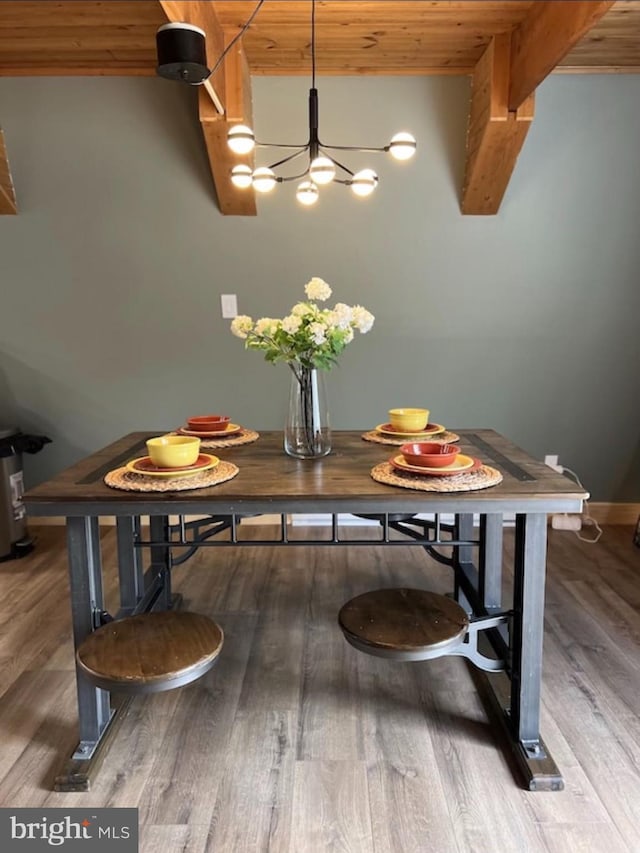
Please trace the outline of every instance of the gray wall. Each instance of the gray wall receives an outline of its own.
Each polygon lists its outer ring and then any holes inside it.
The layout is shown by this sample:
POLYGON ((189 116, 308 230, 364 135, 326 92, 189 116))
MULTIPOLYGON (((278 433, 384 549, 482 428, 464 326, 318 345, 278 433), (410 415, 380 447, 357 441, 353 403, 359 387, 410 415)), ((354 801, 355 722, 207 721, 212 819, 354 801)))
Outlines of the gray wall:
MULTIPOLYGON (((638 164, 640 77, 557 76, 545 82, 538 93, 537 114, 498 216, 465 218, 458 212, 470 84, 463 78, 320 78, 321 137, 335 144, 384 144, 396 129, 412 129, 420 143, 416 161, 399 165, 379 155, 344 157, 353 166, 373 165, 382 177, 375 197, 358 201, 343 187, 329 187, 315 210, 300 210, 289 186, 260 201, 258 218, 222 217, 217 210, 191 89, 157 79, 44 78, 0 79, 0 110, 21 214, 0 218, 0 421, 50 435, 54 443, 24 462, 28 484, 34 484, 132 429, 173 429, 188 414, 227 410, 238 422, 260 429, 281 428, 289 380, 286 366, 269 367, 258 353, 246 352, 220 316, 219 293, 237 293, 241 314, 281 316, 301 297, 303 284, 315 274, 332 283, 336 300, 362 303, 377 316, 373 332, 355 340, 327 379, 335 428, 369 428, 384 420, 389 406, 425 405, 434 419, 451 427, 494 427, 539 458, 550 452, 578 473, 596 500, 640 500, 640 451, 638 426, 640 215, 638 164)), ((258 137, 290 142, 305 138, 307 79, 259 78, 253 81, 258 137)))

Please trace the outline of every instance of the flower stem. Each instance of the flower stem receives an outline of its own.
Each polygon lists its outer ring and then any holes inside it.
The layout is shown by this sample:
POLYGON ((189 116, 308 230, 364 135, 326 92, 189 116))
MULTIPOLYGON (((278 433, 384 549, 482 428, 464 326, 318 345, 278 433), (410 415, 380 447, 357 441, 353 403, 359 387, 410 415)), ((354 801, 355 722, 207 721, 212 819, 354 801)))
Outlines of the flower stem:
POLYGON ((298 363, 290 362, 290 366, 299 386, 299 426, 305 446, 306 451, 309 456, 315 455, 317 451, 316 443, 322 440, 321 422, 319 404, 315 390, 316 379, 314 375, 314 368, 306 367, 298 363))

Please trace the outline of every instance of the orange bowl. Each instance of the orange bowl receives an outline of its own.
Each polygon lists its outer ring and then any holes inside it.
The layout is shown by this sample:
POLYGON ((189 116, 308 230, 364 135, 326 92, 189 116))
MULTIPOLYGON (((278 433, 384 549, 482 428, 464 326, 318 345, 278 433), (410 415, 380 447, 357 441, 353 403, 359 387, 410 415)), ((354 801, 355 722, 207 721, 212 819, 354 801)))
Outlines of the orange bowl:
POLYGON ((231 418, 226 415, 222 415, 210 414, 212 415, 195 416, 187 419, 188 428, 193 431, 209 432, 225 430, 231 418))
POLYGON ((453 463, 457 455, 461 451, 459 447, 449 444, 439 444, 435 442, 404 443, 399 449, 406 462, 412 465, 427 467, 444 467, 453 463))

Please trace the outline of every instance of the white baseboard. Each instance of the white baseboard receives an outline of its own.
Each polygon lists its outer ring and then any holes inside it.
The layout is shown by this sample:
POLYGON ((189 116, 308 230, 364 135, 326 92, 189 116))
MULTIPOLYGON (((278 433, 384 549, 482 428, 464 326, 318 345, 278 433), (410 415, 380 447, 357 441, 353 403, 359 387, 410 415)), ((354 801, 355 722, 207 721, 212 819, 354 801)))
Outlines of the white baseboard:
MULTIPOLYGON (((296 514, 292 516, 292 526, 327 526, 331 524, 332 515, 328 514, 296 514)), ((374 520, 348 514, 339 514, 338 517, 339 524, 357 527, 360 526, 374 526, 379 523, 374 520)), ((441 523, 448 524, 453 524, 455 520, 454 514, 449 513, 439 515, 441 523)), ((505 526, 512 526, 515 522, 515 514, 509 513, 504 513, 504 520, 505 526)), ((419 519, 426 519, 433 520, 436 514, 423 513, 415 515, 419 519)), ((479 526, 479 515, 474 513, 474 525, 479 526)))

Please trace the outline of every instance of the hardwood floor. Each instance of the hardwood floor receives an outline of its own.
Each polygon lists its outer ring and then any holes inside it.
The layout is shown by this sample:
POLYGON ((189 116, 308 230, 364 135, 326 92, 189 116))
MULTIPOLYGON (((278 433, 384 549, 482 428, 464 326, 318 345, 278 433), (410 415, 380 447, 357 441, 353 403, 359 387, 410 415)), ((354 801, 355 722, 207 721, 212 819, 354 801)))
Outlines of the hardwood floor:
MULTIPOLYGON (((586 545, 569 532, 550 531, 542 724, 544 739, 565 776, 563 792, 530 793, 519 788, 464 661, 454 657, 419 663, 398 663, 361 654, 345 642, 335 620, 341 604, 358 593, 385 586, 417 586, 443 593, 450 590, 449 570, 427 559, 418 548, 252 547, 202 550, 174 573, 174 588, 183 594, 186 608, 212 616, 225 630, 225 643, 218 665, 200 681, 178 690, 134 698, 91 793, 53 793, 53 777, 77 743, 74 676, 63 529, 42 526, 35 551, 26 558, 0 565, 0 807, 138 806, 141 851, 205 853, 321 853, 326 850, 353 853, 538 853, 615 853, 640 850, 640 550, 632 544, 632 527, 607 527, 598 545, 586 545)), ((114 611, 115 538, 112 529, 103 533, 106 592, 114 611)), ((244 535, 263 537, 266 530, 254 526, 244 535)))

